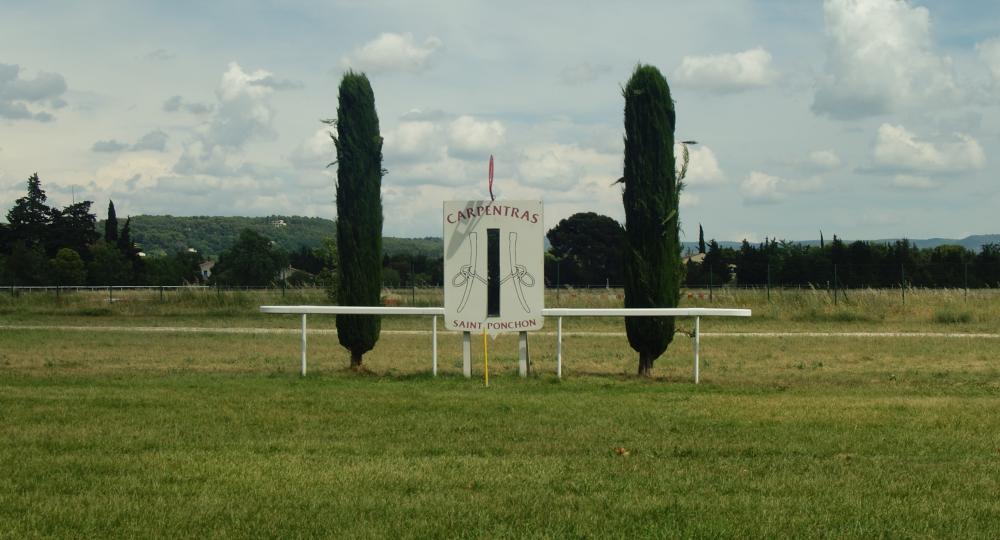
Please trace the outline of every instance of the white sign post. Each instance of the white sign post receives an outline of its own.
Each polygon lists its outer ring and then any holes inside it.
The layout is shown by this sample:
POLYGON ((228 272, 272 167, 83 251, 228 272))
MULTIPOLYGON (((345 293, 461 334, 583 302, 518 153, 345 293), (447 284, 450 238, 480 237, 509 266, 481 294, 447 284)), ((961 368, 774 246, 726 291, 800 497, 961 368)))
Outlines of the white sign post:
MULTIPOLYGON (((544 306, 543 211, 541 201, 449 201, 444 203, 443 222, 444 262, 444 296, 445 326, 448 330, 480 333, 485 331, 493 337, 504 332, 520 332, 523 350, 521 373, 526 374, 527 366, 526 332, 541 329, 543 325, 542 310, 544 306)), ((463 336, 464 374, 471 376, 469 334, 463 336)))

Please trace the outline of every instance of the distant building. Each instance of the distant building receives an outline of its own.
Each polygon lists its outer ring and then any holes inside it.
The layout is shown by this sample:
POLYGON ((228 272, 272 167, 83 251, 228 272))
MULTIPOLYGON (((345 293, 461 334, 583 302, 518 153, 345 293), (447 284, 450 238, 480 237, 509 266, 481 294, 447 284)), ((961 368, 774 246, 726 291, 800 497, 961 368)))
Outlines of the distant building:
POLYGON ((199 271, 201 276, 203 280, 208 280, 211 276, 215 261, 208 260, 199 264, 199 271))
POLYGON ((700 264, 704 263, 706 255, 705 253, 697 253, 693 255, 683 257, 682 261, 686 264, 689 262, 694 262, 692 263, 700 264))
POLYGON ((278 219, 270 222, 272 226, 276 228, 287 227, 287 223, 282 219, 278 219))

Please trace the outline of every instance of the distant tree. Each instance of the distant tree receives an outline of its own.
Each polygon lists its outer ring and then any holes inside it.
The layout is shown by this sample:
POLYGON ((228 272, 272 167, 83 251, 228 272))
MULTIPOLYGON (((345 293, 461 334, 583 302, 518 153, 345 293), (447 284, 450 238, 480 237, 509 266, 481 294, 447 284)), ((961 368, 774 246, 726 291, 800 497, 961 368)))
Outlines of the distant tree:
POLYGON ((323 262, 323 267, 316 277, 317 284, 323 287, 326 291, 328 299, 332 302, 337 302, 337 290, 338 282, 336 273, 339 258, 336 240, 328 237, 323 239, 322 246, 317 248, 317 253, 323 262))
POLYGON ((96 229, 96 217, 90 210, 92 202, 87 200, 67 206, 58 212, 53 212, 53 220, 49 237, 49 250, 57 253, 62 247, 67 247, 73 250, 79 255, 83 257, 89 256, 89 246, 96 242, 100 237, 96 229))
POLYGON ((116 244, 117 248, 131 267, 131 275, 134 283, 141 283, 145 281, 145 262, 140 254, 141 252, 132 240, 131 229, 131 217, 128 217, 124 225, 119 232, 116 244))
POLYGON ((109 204, 107 213, 108 215, 104 225, 105 232, 104 233, 104 238, 106 242, 113 245, 117 244, 118 238, 118 223, 115 208, 112 200, 109 200, 109 204))
POLYGON ((0 254, 9 253, 13 240, 11 237, 10 227, 7 224, 0 222, 0 254))
MULTIPOLYGON (((625 124, 624 181, 623 199, 626 221, 624 269, 625 307, 630 308, 676 307, 679 301, 682 270, 680 253, 678 203, 681 186, 676 177, 674 152, 675 111, 667 82, 655 67, 639 64, 624 89, 625 105, 625 124)), ((675 320, 671 317, 627 317, 625 322, 629 343, 639 354, 639 375, 650 376, 654 361, 664 352, 673 338, 675 320)))
POLYGON ((265 286, 274 283, 280 272, 288 267, 288 258, 285 252, 273 244, 270 239, 250 229, 244 229, 235 243, 221 254, 217 263, 213 269, 213 280, 217 283, 230 286, 265 286))
MULTIPOLYGON (((337 180, 336 184, 338 268, 338 300, 341 305, 379 305, 382 277, 382 231, 383 217, 380 192, 382 175, 382 144, 373 91, 366 75, 348 70, 340 83, 336 121, 336 135, 331 134, 337 153, 337 180)), ((365 315, 338 315, 336 320, 339 342, 351 352, 351 368, 361 367, 363 354, 373 348, 380 335, 380 317, 365 315)))
POLYGON ((201 280, 200 267, 201 258, 198 253, 185 250, 181 250, 169 256, 151 257, 144 261, 146 270, 144 283, 148 285, 182 285, 196 283, 201 280))
POLYGON ((99 241, 90 247, 91 254, 90 261, 87 266, 88 270, 88 281, 93 285, 103 286, 128 284, 132 282, 131 264, 117 248, 117 246, 109 244, 104 241, 99 241))
POLYGON ((116 247, 125 255, 128 256, 131 251, 135 248, 131 238, 131 217, 128 217, 125 224, 117 235, 117 238, 115 242, 116 247))
MULTIPOLYGON (((592 212, 576 213, 561 221, 546 234, 551 246, 552 255, 558 260, 561 284, 581 286, 594 285, 603 285, 608 282, 617 286, 623 283, 623 246, 625 242, 625 232, 621 224, 609 217, 592 212)), ((548 275, 548 281, 555 282, 555 275, 548 275)))
POLYGON ((390 287, 394 288, 399 287, 403 284, 403 280, 399 272, 395 268, 389 267, 383 267, 382 274, 383 285, 386 287, 390 287))
POLYGON ((87 275, 86 264, 76 250, 64 247, 57 252, 56 257, 50 261, 51 273, 56 285, 82 285, 86 283, 87 275))
POLYGON ((989 243, 983 245, 980 251, 976 256, 973 264, 976 286, 987 286, 993 288, 1000 288, 1000 243, 989 243))
POLYGON ((53 209, 46 204, 47 197, 36 172, 27 180, 27 195, 16 200, 14 206, 8 211, 7 216, 11 241, 22 241, 28 247, 39 245, 45 246, 48 239, 48 228, 51 224, 53 219, 53 209))
POLYGON ((305 246, 301 246, 289 254, 289 261, 292 267, 309 273, 315 275, 321 272, 324 266, 321 248, 310 248, 305 246))
POLYGON ((49 261, 41 244, 30 244, 22 240, 16 240, 13 245, 6 262, 9 274, 18 285, 44 285, 48 282, 49 270, 49 261))
POLYGON ((706 254, 706 247, 703 228, 701 224, 699 224, 698 254, 706 254))
POLYGON ((931 279, 930 285, 935 287, 958 288, 965 286, 965 277, 966 265, 974 261, 974 255, 965 248, 958 245, 942 245, 931 248, 926 254, 926 258, 928 269, 931 279))

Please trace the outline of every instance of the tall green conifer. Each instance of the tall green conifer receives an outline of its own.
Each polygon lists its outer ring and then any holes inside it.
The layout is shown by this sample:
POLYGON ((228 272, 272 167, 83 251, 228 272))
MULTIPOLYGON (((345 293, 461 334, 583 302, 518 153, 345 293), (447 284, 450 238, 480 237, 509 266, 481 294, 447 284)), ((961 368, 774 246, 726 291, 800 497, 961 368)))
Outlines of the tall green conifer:
POLYGON ((105 231, 104 238, 107 243, 112 244, 117 244, 118 238, 118 225, 115 208, 113 203, 110 199, 107 214, 107 218, 105 222, 105 231))
MULTIPOLYGON (((625 307, 631 308, 676 307, 679 301, 680 283, 683 275, 680 255, 678 202, 681 185, 676 178, 674 152, 675 113, 667 81, 654 66, 638 65, 624 90, 625 104, 625 125, 624 182, 623 200, 626 219, 625 276, 625 307)), ((655 360, 666 350, 674 335, 674 319, 670 317, 626 317, 627 336, 631 347, 639 353, 639 375, 649 376, 655 360)))
MULTIPOLYGON (((337 151, 337 182, 336 186, 338 266, 338 299, 340 305, 373 306, 380 304, 382 272, 382 230, 383 218, 380 191, 382 174, 382 144, 373 91, 367 77, 362 73, 346 72, 339 87, 337 119, 330 123, 336 123, 336 135, 331 134, 337 151)), ((337 315, 338 338, 341 344, 351 352, 351 367, 356 368, 361 366, 363 354, 373 348, 380 335, 380 317, 365 315, 337 315)))

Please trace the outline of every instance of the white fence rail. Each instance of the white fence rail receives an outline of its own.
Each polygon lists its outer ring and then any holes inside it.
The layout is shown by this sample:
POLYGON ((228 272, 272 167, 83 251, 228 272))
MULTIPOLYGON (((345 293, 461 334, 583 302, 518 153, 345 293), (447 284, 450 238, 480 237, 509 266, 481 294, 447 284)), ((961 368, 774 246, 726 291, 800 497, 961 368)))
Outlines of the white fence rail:
MULTIPOLYGON (((692 317, 696 320, 692 337, 694 344, 694 382, 699 384, 700 325, 700 317, 751 317, 751 309, 693 308, 550 308, 541 310, 543 317, 557 317, 557 377, 562 378, 562 317, 638 317, 653 316, 692 317)), ((439 307, 336 306, 261 306, 260 311, 264 313, 301 315, 301 374, 305 376, 307 367, 307 316, 311 314, 378 315, 389 315, 432 316, 432 373, 437 376, 437 319, 444 314, 444 309, 439 307)), ((463 332, 463 346, 464 372, 467 378, 471 376, 470 332, 463 332)), ((527 375, 527 359, 526 346, 522 346, 521 371, 522 376, 527 375)), ((522 344, 526 342, 526 333, 521 333, 522 344)))

